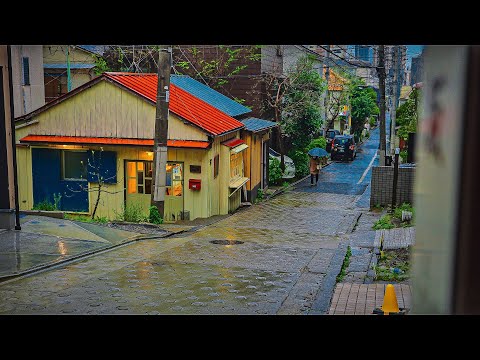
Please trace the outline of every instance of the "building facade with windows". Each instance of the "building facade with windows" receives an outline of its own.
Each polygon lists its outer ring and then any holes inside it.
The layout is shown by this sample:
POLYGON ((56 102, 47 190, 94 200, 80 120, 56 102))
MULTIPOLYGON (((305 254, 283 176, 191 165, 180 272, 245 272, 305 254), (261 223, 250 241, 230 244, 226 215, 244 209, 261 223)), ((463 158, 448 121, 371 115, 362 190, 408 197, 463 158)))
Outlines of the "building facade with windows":
MULTIPOLYGON (((157 74, 120 73, 105 73, 32 112, 17 118, 16 127, 20 208, 26 210, 43 201, 52 203, 60 197, 59 210, 92 214, 98 194, 94 191, 98 184, 97 173, 104 178, 106 193, 102 194, 96 215, 114 220, 124 207, 137 207, 147 215, 151 200, 154 126, 156 106, 157 74)), ((172 222, 182 219, 203 218, 235 211, 240 205, 242 190, 248 180, 244 173, 243 152, 248 147, 240 137, 240 130, 244 128, 244 124, 172 83, 170 88, 167 179, 165 198, 165 221, 172 222)))

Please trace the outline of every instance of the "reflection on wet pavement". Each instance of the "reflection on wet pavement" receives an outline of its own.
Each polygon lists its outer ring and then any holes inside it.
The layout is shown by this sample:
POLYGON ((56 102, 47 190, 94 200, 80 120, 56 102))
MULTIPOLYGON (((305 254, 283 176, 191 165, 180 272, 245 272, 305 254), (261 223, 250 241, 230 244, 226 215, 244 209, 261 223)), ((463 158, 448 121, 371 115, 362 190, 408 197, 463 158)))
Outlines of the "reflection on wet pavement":
MULTIPOLYGON (((0 284, 0 314, 307 314, 311 308, 315 298, 322 288, 332 260, 347 240, 360 215, 355 205, 366 183, 356 184, 369 161, 370 150, 359 154, 361 162, 350 164, 331 164, 321 176, 325 183, 349 183, 353 186, 339 185, 337 190, 319 188, 307 190, 302 182, 297 188, 193 232, 156 240, 141 240, 59 268, 0 284), (212 240, 237 240, 244 243, 234 245, 212 244, 212 240)), ((42 256, 58 258, 77 251, 75 247, 108 245, 130 236, 117 229, 117 234, 89 224, 70 224, 55 220, 56 228, 71 236, 53 236, 52 230, 39 219, 31 219, 24 225, 29 232, 38 229, 39 246, 30 249, 39 249, 42 256), (72 234, 84 234, 82 242, 72 238, 72 234)), ((26 231, 21 238, 0 243, 0 256, 16 254, 15 249, 24 249, 22 261, 26 262, 29 246, 29 236, 26 231)), ((15 256, 6 262, 14 264, 15 256)), ((364 226, 361 219, 357 227, 364 226)))
POLYGON ((42 266, 48 266, 68 259, 78 255, 111 247, 125 242, 140 235, 138 234, 116 229, 112 229, 94 224, 82 223, 76 223, 68 220, 28 215, 21 218, 22 231, 6 231, 0 232, 0 278, 17 274, 42 266))

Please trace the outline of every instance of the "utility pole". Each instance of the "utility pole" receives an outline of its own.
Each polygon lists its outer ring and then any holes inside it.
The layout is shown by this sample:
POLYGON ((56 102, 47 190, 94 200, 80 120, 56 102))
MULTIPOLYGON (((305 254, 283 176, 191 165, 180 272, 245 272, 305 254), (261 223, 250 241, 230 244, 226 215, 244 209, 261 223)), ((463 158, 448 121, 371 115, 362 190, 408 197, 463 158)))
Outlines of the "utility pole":
POLYGON ((69 45, 67 45, 66 55, 67 65, 67 91, 70 92, 72 87, 71 80, 70 62, 69 55, 69 45))
POLYGON ((379 61, 377 69, 379 80, 380 104, 379 103, 380 115, 380 159, 379 164, 384 167, 385 163, 386 140, 385 121, 385 50, 384 45, 379 45, 378 51, 379 61))
POLYGON ((325 114, 324 135, 326 135, 326 131, 328 131, 328 122, 329 124, 328 118, 328 114, 329 96, 329 92, 328 88, 329 84, 329 65, 330 45, 326 45, 327 49, 326 54, 326 63, 325 72, 326 86, 327 84, 326 91, 326 95, 324 103, 325 110, 325 114))
POLYGON ((393 97, 391 115, 390 113, 391 118, 390 127, 390 154, 394 154, 395 150, 395 137, 396 115, 396 110, 398 102, 398 86, 397 82, 399 82, 399 61, 398 57, 399 53, 399 47, 397 44, 393 49, 393 54, 392 58, 393 62, 392 67, 394 69, 392 85, 393 97))
POLYGON ((152 178, 153 188, 151 204, 158 208, 160 216, 164 219, 164 207, 166 180, 167 150, 168 128, 169 100, 170 77, 172 48, 162 44, 159 48, 158 79, 155 126, 154 145, 153 172, 154 176, 152 178))

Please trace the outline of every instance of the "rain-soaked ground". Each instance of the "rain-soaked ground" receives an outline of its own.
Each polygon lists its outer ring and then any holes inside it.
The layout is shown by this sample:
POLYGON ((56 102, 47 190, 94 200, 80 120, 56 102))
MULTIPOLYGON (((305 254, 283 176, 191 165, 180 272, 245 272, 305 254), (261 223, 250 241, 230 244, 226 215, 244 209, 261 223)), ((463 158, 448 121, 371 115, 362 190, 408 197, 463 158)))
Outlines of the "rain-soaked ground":
MULTIPOLYGON (((180 234, 168 238, 133 242, 79 261, 0 284, 0 314, 308 314, 322 296, 330 297, 338 268, 337 264, 343 260, 349 237, 361 214, 360 210, 370 174, 365 172, 374 156, 378 138, 374 130, 371 140, 366 143, 353 163, 336 162, 323 169, 318 187, 310 187, 307 180, 291 190, 270 200, 244 210, 193 233, 180 234), (215 240, 228 240, 227 245, 215 244, 215 240)), ((94 240, 101 244, 100 238, 109 242, 89 224, 88 230, 94 240)), ((25 233, 28 238, 28 224, 24 224, 25 233)), ((81 230, 71 227, 72 232, 81 230)))

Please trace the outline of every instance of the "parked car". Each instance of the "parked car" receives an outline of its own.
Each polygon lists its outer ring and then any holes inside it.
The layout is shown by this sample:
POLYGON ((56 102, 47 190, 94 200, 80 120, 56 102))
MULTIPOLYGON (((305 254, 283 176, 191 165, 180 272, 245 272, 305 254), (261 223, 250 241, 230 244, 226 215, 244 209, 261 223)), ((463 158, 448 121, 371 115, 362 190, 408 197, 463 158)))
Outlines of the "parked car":
POLYGON ((356 144, 353 135, 341 135, 335 137, 334 140, 332 149, 331 154, 331 159, 334 160, 339 158, 353 160, 356 156, 356 144))
MULTIPOLYGON (((292 159, 285 155, 284 156, 285 170, 283 174, 282 178, 287 179, 289 179, 295 177, 295 171, 296 173, 295 165, 292 159)), ((269 148, 269 158, 271 159, 275 158, 279 161, 281 161, 281 155, 277 152, 271 148, 269 148)))
POLYGON ((331 152, 333 142, 335 137, 341 134, 339 130, 331 129, 329 129, 326 133, 326 139, 327 141, 326 146, 326 150, 327 152, 331 152))

